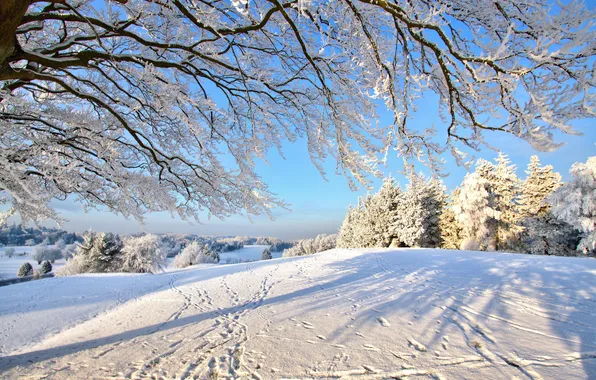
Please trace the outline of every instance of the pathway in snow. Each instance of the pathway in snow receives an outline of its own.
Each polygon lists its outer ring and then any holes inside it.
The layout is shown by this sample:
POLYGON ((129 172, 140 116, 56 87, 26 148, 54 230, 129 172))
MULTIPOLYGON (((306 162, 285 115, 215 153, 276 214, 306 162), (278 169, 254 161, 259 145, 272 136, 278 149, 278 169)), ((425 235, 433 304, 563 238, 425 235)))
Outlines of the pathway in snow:
POLYGON ((334 250, 312 256, 178 271, 158 275, 88 276, 49 279, 0 289, 0 378, 164 378, 366 378, 375 379, 413 376, 438 379, 459 378, 521 379, 596 378, 596 260, 473 252, 404 249, 400 250, 334 250), (32 343, 20 348, 24 341, 32 343))

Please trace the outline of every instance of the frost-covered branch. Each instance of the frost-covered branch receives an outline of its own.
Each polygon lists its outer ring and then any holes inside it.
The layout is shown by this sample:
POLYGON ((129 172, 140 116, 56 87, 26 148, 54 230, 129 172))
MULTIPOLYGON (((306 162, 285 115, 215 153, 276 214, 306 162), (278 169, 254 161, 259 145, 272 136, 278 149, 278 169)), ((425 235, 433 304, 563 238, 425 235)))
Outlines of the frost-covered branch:
POLYGON ((594 89, 594 12, 577 2, 553 5, 547 1, 482 0, 430 1, 338 0, 243 0, 228 2, 109 0, 5 1, 0 6, 0 192, 23 219, 57 218, 47 202, 72 196, 88 207, 105 206, 115 212, 141 219, 146 212, 168 210, 188 220, 204 209, 214 216, 270 214, 270 208, 284 206, 255 173, 255 160, 265 158, 270 149, 281 151, 282 142, 305 138, 312 162, 322 173, 322 164, 329 156, 337 161, 337 172, 348 176, 351 187, 368 183, 367 174, 377 174, 378 163, 393 149, 408 165, 417 159, 439 171, 443 150, 460 156, 463 147, 478 149, 484 144, 483 131, 498 131, 516 135, 542 150, 554 149, 553 131, 571 133, 570 120, 595 116, 594 89), (446 142, 438 140, 432 128, 421 130, 411 126, 416 100, 431 91, 440 97, 439 111, 445 121, 446 142), (374 121, 380 104, 394 115, 389 126, 374 121))

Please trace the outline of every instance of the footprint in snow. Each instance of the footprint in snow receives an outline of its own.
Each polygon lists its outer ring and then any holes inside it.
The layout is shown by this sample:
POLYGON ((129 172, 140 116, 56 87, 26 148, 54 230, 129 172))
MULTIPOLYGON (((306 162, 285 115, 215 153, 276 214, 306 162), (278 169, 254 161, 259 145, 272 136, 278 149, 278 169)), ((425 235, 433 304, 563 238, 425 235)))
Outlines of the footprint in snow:
POLYGON ((381 317, 380 317, 376 319, 378 320, 378 321, 381 325, 381 326, 385 327, 389 327, 390 325, 390 324, 385 318, 381 317))
POLYGON ((326 340, 326 337, 322 335, 317 335, 316 337, 320 339, 321 340, 326 340))

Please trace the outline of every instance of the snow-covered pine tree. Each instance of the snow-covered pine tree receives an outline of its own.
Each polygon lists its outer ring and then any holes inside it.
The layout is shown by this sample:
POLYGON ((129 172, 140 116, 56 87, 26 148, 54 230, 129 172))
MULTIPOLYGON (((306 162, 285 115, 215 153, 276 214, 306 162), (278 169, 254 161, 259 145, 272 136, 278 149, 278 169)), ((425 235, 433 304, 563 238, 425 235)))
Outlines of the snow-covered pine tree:
POLYGON ((63 272, 64 274, 68 275, 80 273, 100 273, 119 272, 122 268, 122 250, 123 244, 118 236, 110 233, 97 233, 89 232, 84 235, 84 242, 78 246, 75 254, 67 263, 63 272))
POLYGON ((269 248, 267 248, 262 252, 261 256, 261 260, 268 260, 272 259, 271 250, 270 252, 269 248))
MULTIPOLYGON (((336 244, 338 248, 353 248, 356 246, 355 241, 355 229, 357 220, 361 211, 358 207, 349 206, 346 215, 337 235, 337 239, 336 244)), ((292 248, 288 248, 287 250, 292 248)))
POLYGON ((553 171, 552 165, 540 166, 540 161, 537 155, 533 155, 530 159, 526 172, 526 179, 521 183, 519 191, 519 211, 522 218, 530 218, 545 215, 550 209, 550 205, 546 200, 552 193, 562 186, 560 174, 553 171))
POLYGON ((541 166, 538 156, 534 155, 531 158, 526 171, 526 178, 521 184, 519 194, 519 210, 524 228, 522 239, 525 251, 533 254, 556 255, 570 256, 579 242, 578 231, 562 220, 555 218, 551 211, 551 207, 547 200, 552 193, 562 186, 560 174, 553 171, 552 165, 541 166))
POLYGON ((453 210, 453 205, 454 201, 459 195, 460 189, 456 187, 453 191, 447 201, 446 201, 441 214, 439 222, 439 226, 441 239, 441 243, 440 247, 444 249, 460 249, 462 237, 461 238, 462 231, 456 219, 456 216, 453 210))
POLYGON ((395 213, 396 217, 392 226, 396 232, 399 240, 408 246, 427 247, 435 247, 439 246, 441 240, 439 222, 445 199, 445 191, 443 185, 437 180, 428 180, 421 175, 414 174, 410 178, 410 182, 402 196, 395 213))
POLYGON ((490 191, 494 194, 495 202, 495 208, 499 213, 499 217, 496 221, 496 246, 498 251, 521 251, 521 234, 523 230, 520 214, 518 209, 517 198, 518 190, 520 182, 515 172, 516 168, 515 165, 510 165, 510 161, 506 155, 499 153, 494 170, 493 182, 490 191))
POLYGON ((398 205, 401 201, 402 191, 393 178, 385 178, 382 185, 377 193, 360 198, 357 206, 349 208, 343 223, 338 234, 337 247, 344 248, 383 247, 387 247, 393 244, 397 245, 398 236, 394 227, 398 205))
POLYGON ((460 248, 464 250, 496 250, 494 235, 494 220, 498 219, 499 213, 494 207, 494 199, 489 190, 489 181, 477 172, 466 175, 461 185, 461 191, 454 201, 453 210, 457 220, 462 230, 462 240, 460 248))
POLYGON ((549 199, 552 205, 552 211, 555 216, 565 221, 577 229, 582 232, 582 238, 576 249, 586 255, 592 256, 596 256, 596 155, 587 159, 586 163, 576 163, 571 167, 570 172, 572 176, 571 180, 555 191, 549 199))

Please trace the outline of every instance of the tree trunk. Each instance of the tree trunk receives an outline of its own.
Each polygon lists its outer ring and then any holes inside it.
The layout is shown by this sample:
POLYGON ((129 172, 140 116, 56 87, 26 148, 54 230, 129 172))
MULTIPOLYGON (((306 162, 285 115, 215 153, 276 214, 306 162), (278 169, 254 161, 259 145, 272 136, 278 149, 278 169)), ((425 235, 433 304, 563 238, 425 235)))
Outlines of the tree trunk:
POLYGON ((16 31, 30 4, 30 0, 0 0, 0 75, 9 69, 6 60, 14 53, 17 42, 16 37, 16 31))

